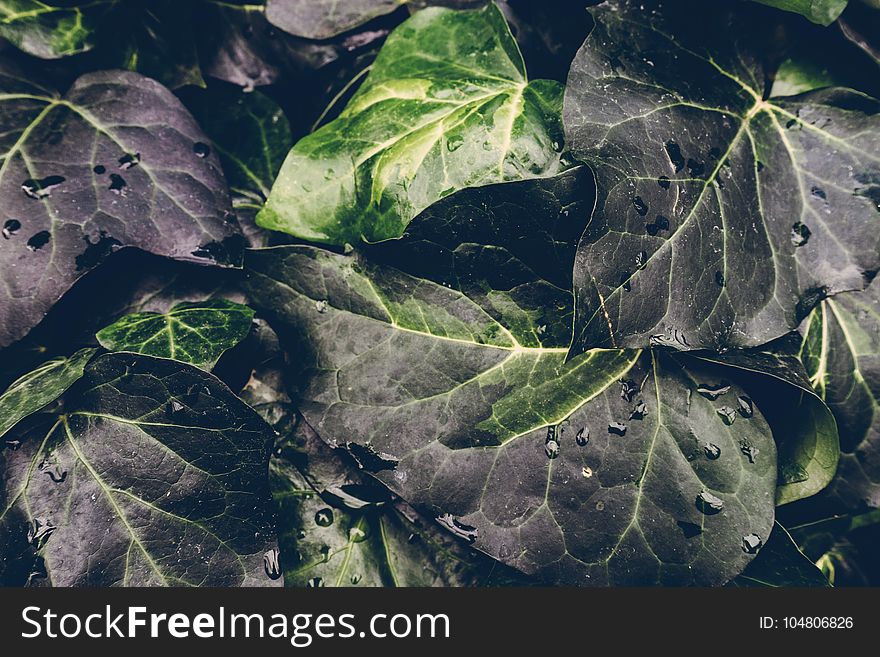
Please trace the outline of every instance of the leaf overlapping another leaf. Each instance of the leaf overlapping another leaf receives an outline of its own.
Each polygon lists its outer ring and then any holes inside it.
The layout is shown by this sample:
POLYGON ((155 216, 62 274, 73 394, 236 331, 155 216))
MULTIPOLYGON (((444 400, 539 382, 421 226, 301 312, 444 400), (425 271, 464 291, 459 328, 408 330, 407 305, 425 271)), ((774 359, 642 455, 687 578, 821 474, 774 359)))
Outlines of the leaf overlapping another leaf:
POLYGON ((239 265, 243 241, 231 211, 227 188, 216 155, 198 156, 196 145, 206 139, 188 112, 168 90, 152 80, 131 72, 113 71, 86 74, 61 98, 10 72, 0 74, 0 124, 4 153, 0 174, 1 221, 5 227, 0 247, 4 286, 0 294, 0 346, 9 344, 29 331, 72 284, 111 253, 124 247, 135 247, 172 258, 222 266, 239 265))
POLYGON ((411 503, 438 515, 448 527, 500 561, 553 581, 582 584, 661 583, 722 583, 739 572, 751 558, 741 545, 745 536, 770 536, 775 484, 775 448, 760 411, 735 427, 726 426, 710 401, 696 392, 699 382, 720 376, 716 368, 678 364, 662 354, 595 350, 567 361, 565 348, 523 347, 505 327, 460 292, 358 258, 340 256, 309 247, 277 247, 248 254, 253 301, 270 312, 302 369, 298 405, 324 440, 356 451, 389 455, 373 466, 374 476, 411 503), (703 493, 718 497, 723 511, 714 515, 701 503, 703 493), (741 451, 744 440, 762 455, 752 464, 741 451), (720 448, 719 458, 707 457, 707 443, 720 448))
POLYGON ((417 213, 452 191, 476 185, 550 175, 559 170, 562 139, 560 121, 561 85, 545 80, 528 82, 522 57, 499 9, 492 3, 481 10, 458 11, 433 7, 419 12, 391 33, 363 84, 338 118, 298 142, 287 157, 266 206, 256 218, 259 226, 289 233, 307 240, 338 245, 398 237, 417 213))
POLYGON ((268 448, 273 434, 265 423, 213 376, 179 362, 132 354, 106 354, 91 361, 61 415, 38 416, 21 425, 20 447, 3 452, 5 467, 0 513, 0 544, 5 548, 0 577, 3 584, 48 583, 58 586, 163 585, 213 586, 272 585, 279 576, 268 577, 263 556, 276 548, 267 473, 268 448))
POLYGON ((880 187, 880 106, 875 99, 847 89, 826 89, 790 98, 763 100, 764 76, 757 59, 760 31, 742 27, 742 12, 725 3, 619 1, 592 9, 597 24, 573 62, 567 87, 564 114, 567 141, 574 154, 596 168, 599 192, 596 214, 580 243, 575 273, 576 323, 573 355, 593 346, 640 346, 660 344, 682 349, 745 347, 763 344, 788 332, 825 296, 863 287, 880 267, 880 233, 877 229, 880 187))

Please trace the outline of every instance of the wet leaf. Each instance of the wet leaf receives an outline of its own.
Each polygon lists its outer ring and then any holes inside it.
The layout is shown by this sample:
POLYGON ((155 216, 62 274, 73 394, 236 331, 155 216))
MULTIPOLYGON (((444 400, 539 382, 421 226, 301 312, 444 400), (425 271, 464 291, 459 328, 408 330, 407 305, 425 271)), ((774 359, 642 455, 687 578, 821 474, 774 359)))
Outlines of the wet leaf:
POLYGON ((98 332, 96 336, 101 345, 110 351, 127 351, 177 360, 210 370, 225 351, 242 341, 251 329, 254 311, 246 306, 222 299, 217 299, 196 303, 179 303, 165 313, 145 312, 126 315, 98 332))
MULTIPOLYGON (((295 403, 325 442, 347 448, 355 456, 363 450, 389 455, 369 473, 403 498, 482 551, 526 573, 569 584, 722 583, 739 573, 752 556, 741 547, 744 535, 768 536, 772 522, 776 460, 770 431, 756 406, 749 420, 730 428, 716 416, 713 403, 696 393, 697 386, 719 370, 695 363, 684 366, 664 354, 595 350, 568 361, 566 347, 525 347, 509 330, 460 292, 354 256, 341 256, 309 247, 278 247, 249 253, 250 293, 258 307, 272 307, 276 325, 292 354, 292 380, 301 381, 295 403), (723 500, 724 511, 710 516, 700 511, 694 500, 704 490, 723 500), (649 406, 641 420, 628 421, 625 436, 604 429, 628 418, 639 400, 649 406), (745 438, 764 456, 751 464, 739 450, 745 438), (717 460, 702 456, 706 441, 721 447, 717 460), (594 428, 583 448, 575 439, 580 427, 594 428), (623 380, 637 386, 639 397, 621 394, 623 380), (545 449, 551 440, 559 445, 557 457, 549 460, 545 449), (683 530, 680 523, 700 528, 698 535, 683 530)), ((733 395, 746 394, 732 385, 733 395)))
POLYGON ((576 330, 572 354, 597 346, 637 347, 652 344, 684 349, 722 349, 760 345, 788 333, 823 298, 846 290, 861 289, 880 267, 880 232, 876 231, 880 172, 880 106, 875 99, 851 90, 835 88, 768 100, 762 98, 765 80, 758 58, 762 22, 747 23, 747 6, 716 3, 621 0, 591 9, 597 24, 576 57, 568 80, 564 113, 567 141, 574 154, 596 168, 599 189, 596 214, 580 243, 575 271, 576 330))
POLYGON ((60 2, 42 2, 38 0, 3 0, 0 4, 0 35, 28 54, 47 59, 52 59, 88 51, 95 45, 95 32, 102 16, 113 4, 112 0, 95 0, 80 3, 60 2))
MULTIPOLYGON (((153 586, 164 585, 217 586, 266 586, 281 582, 266 575, 263 556, 276 547, 267 473, 267 455, 272 433, 268 426, 216 378, 191 366, 174 361, 133 354, 107 354, 93 359, 77 386, 65 398, 65 413, 33 426, 17 451, 5 451, 4 508, 0 517, 0 545, 20 545, 26 533, 32 560, 40 560, 45 568, 42 578, 30 578, 30 583, 60 586, 153 586)), ((23 584, 30 572, 4 571, 4 584, 23 584)), ((20 559, 20 555, 5 552, 4 560, 20 559)))
POLYGON ((843 294, 823 302, 804 323, 801 356, 815 390, 833 411, 839 429, 841 456, 838 474, 826 494, 848 509, 864 506, 875 508, 880 506, 880 465, 876 456, 880 447, 880 286, 875 282, 864 291, 843 294))
POLYGON ((193 151, 194 144, 207 139, 180 102, 165 87, 135 73, 117 71, 86 74, 61 98, 12 74, 0 75, 0 121, 6 154, 0 174, 0 197, 4 205, 0 222, 18 221, 21 227, 0 242, 0 258, 6 290, 0 296, 0 346, 9 344, 30 330, 75 281, 115 251, 130 246, 181 260, 224 266, 240 265, 242 238, 233 220, 225 181, 216 155, 200 158, 193 151))
POLYGON ((493 4, 482 9, 466 11, 432 8, 418 12, 389 36, 364 82, 339 117, 298 142, 287 157, 267 203, 256 219, 259 226, 286 232, 303 239, 338 245, 398 237, 416 214, 444 196, 464 187, 550 175, 559 170, 562 138, 559 120, 561 85, 548 81, 527 81, 523 61, 502 14, 493 4))
POLYGON ((61 357, 49 360, 12 383, 0 396, 0 438, 24 418, 38 411, 59 398, 71 386, 82 377, 85 366, 96 353, 96 349, 85 348, 68 357, 61 357))
POLYGON ((834 22, 847 6, 849 0, 753 0, 757 2, 790 12, 795 12, 815 23, 827 26, 834 22))
POLYGON ((813 562, 802 553, 783 526, 776 522, 767 544, 761 549, 760 556, 751 563, 742 574, 732 580, 731 585, 739 587, 826 587, 830 586, 826 577, 813 562))

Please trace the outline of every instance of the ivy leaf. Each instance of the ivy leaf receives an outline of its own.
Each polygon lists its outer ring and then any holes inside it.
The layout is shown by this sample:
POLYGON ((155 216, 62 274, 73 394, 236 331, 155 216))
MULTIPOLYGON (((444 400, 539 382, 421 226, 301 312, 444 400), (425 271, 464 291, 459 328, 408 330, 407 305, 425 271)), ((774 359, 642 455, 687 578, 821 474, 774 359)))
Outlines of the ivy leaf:
POLYGON ((58 97, 12 74, 0 74, 0 124, 5 155, 0 173, 3 237, 0 241, 0 260, 6 285, 0 296, 0 347, 22 337, 83 274, 119 248, 134 247, 178 259, 225 266, 239 265, 243 240, 232 216, 225 182, 216 154, 201 155, 206 138, 183 106, 164 86, 132 72, 113 71, 87 74, 78 80, 64 97, 58 97))
POLYGON ((730 366, 740 371, 740 382, 748 391, 749 397, 743 398, 724 396, 719 401, 727 399, 729 407, 739 416, 748 415, 753 403, 760 407, 772 429, 778 452, 777 505, 782 505, 815 495, 827 487, 834 477, 837 470, 840 451, 837 425, 829 407, 814 391, 809 376, 797 356, 798 346, 796 336, 792 334, 759 350, 732 350, 722 355, 698 354, 702 360, 730 366))
POLYGON ((720 349, 760 345, 787 333, 825 296, 863 287, 880 267, 880 232, 876 231, 880 193, 880 103, 866 95, 846 89, 827 89, 782 99, 763 100, 764 79, 753 41, 761 35, 739 10, 731 17, 729 4, 625 0, 591 9, 597 24, 573 62, 566 93, 564 117, 569 147, 597 170, 598 194, 597 211, 580 244, 575 272, 576 326, 572 355, 596 346, 668 345, 680 349, 720 349))
POLYGON ((801 552, 790 535, 782 525, 775 523, 773 530, 767 543, 762 550, 760 556, 751 563, 744 572, 733 580, 730 584, 740 587, 830 587, 828 580, 812 561, 801 552))
POLYGON ((103 0, 80 3, 54 3, 35 0, 1 0, 0 5, 0 35, 28 54, 45 59, 53 59, 88 51, 95 45, 95 32, 104 13, 114 3, 103 0))
POLYGON ((800 14, 813 22, 821 25, 828 26, 836 20, 847 6, 849 0, 753 0, 756 2, 783 10, 800 14))
POLYGON ((256 218, 259 226, 286 232, 303 239, 339 245, 398 237, 417 213, 449 193, 462 188, 502 181, 551 175, 559 170, 562 138, 559 117, 562 90, 558 83, 542 80, 527 82, 523 61, 502 14, 494 4, 479 10, 459 11, 440 8, 423 9, 396 29, 388 38, 365 81, 338 118, 298 142, 287 157, 266 206, 256 218))
POLYGON ((864 291, 843 294, 823 302, 804 323, 801 356, 817 393, 824 399, 834 413, 840 432, 841 457, 838 475, 827 492, 829 496, 838 500, 847 510, 865 505, 875 508, 880 506, 880 467, 876 455, 880 449, 880 286, 875 282, 864 291))
POLYGON ((0 545, 6 545, 4 585, 44 579, 55 586, 108 586, 199 585, 204 586, 273 585, 281 575, 264 567, 265 554, 275 554, 275 541, 267 474, 267 456, 272 433, 264 422, 215 377, 183 363, 140 355, 123 353, 98 356, 86 368, 84 377, 66 399, 64 414, 30 428, 17 451, 6 450, 2 513, 0 517, 0 545), (7 567, 12 561, 29 566, 22 572, 7 567), (24 550, 25 557, 14 550, 15 545, 24 550))
POLYGON ((568 360, 566 348, 528 348, 461 292, 352 256, 341 256, 309 247, 277 247, 248 253, 249 293, 259 308, 269 308, 297 367, 292 380, 301 382, 295 402, 324 441, 347 448, 379 480, 410 503, 436 516, 439 524, 491 556, 526 573, 569 584, 723 583, 740 572, 770 533, 775 485, 775 446, 760 411, 732 427, 718 413, 715 404, 697 392, 702 382, 717 376, 717 369, 694 362, 684 366, 663 353, 595 350, 568 360), (744 441, 761 454, 752 464, 741 451, 744 441))
POLYGON ((98 332, 96 336, 101 345, 110 351, 127 351, 177 360, 195 365, 206 370, 211 370, 223 353, 243 340, 249 332, 255 312, 246 306, 223 299, 215 299, 196 303, 179 303, 165 313, 145 312, 126 315, 98 332))
POLYGON ((435 203, 412 220, 402 237, 365 246, 370 257, 389 264, 416 277, 430 280, 463 292, 493 318, 507 326, 519 344, 530 347, 565 347, 570 344, 573 319, 571 276, 577 241, 589 221, 595 201, 595 184, 592 172, 582 165, 548 178, 502 183, 461 190, 435 203))
POLYGON ((93 347, 80 350, 71 356, 51 359, 12 383, 0 397, 0 438, 4 435, 21 420, 43 408, 57 399, 78 380, 82 377, 85 366, 97 351, 93 347))
POLYGON ((324 0, 267 0, 265 11, 266 17, 272 24, 288 33, 309 39, 324 40, 353 29, 374 18, 390 13, 405 4, 408 0, 332 0, 328 3, 324 0))

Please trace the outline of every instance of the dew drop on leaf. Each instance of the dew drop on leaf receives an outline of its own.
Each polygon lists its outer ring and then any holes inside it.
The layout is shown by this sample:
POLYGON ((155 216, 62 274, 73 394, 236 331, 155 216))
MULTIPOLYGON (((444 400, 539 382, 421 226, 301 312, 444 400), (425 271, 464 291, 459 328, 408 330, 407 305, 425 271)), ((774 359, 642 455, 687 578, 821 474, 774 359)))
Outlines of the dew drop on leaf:
POLYGON ((277 548, 274 548, 264 553, 263 558, 264 571, 269 578, 276 581, 282 575, 279 560, 279 552, 277 548))
POLYGON ((316 310, 320 313, 324 313, 327 311, 329 304, 327 300, 319 300, 315 302, 316 310))
POLYGON ((626 434, 627 428, 626 424, 618 422, 611 422, 608 426, 608 433, 620 436, 624 436, 626 434))
POLYGON ((4 224, 2 231, 2 235, 5 239, 9 239, 13 235, 21 228, 21 222, 15 219, 8 219, 4 224))
POLYGON ((627 379, 619 381, 620 389, 620 398, 628 402, 631 402, 636 394, 640 391, 640 387, 633 379, 627 379))
POLYGON ((640 196, 636 196, 636 197, 632 199, 632 203, 635 208, 637 212, 640 216, 645 216, 649 209, 648 205, 646 204, 640 196))
POLYGON ((349 529, 349 538, 350 542, 355 543, 359 543, 365 541, 367 538, 367 532, 359 526, 354 526, 349 529))
POLYGON ((464 142, 464 138, 459 135, 453 135, 448 137, 446 141, 446 147, 449 152, 453 152, 457 150, 461 147, 464 142))
POLYGON ((725 283, 725 278, 722 272, 720 271, 716 271, 715 274, 715 281, 718 286, 723 287, 724 287, 725 283))
POLYGON ((42 199, 50 195, 52 189, 63 183, 66 179, 62 176, 55 175, 51 175, 41 179, 28 179, 23 182, 21 187, 23 192, 29 197, 35 199, 42 199))
POLYGON ((724 423, 729 426, 733 424, 736 418, 737 412, 736 410, 730 407, 725 405, 720 407, 716 409, 716 412, 721 418, 724 423))
POLYGON ((316 512, 315 517, 315 523, 322 527, 327 527, 333 524, 334 520, 334 516, 333 511, 329 508, 324 508, 316 512))
POLYGON ((808 226, 807 226, 801 222, 797 222, 792 226, 791 233, 791 242, 797 247, 805 246, 809 240, 812 233, 808 226))
POLYGON ((119 174, 111 173, 110 176, 110 185, 108 188, 110 191, 118 195, 125 195, 125 188, 127 187, 127 183, 123 177, 119 174))
POLYGON ((743 537, 742 542, 742 550, 748 554, 755 554, 760 550, 763 545, 762 539, 756 534, 752 533, 743 537))
POLYGON ((26 245, 33 251, 37 251, 46 245, 51 240, 51 233, 48 231, 41 231, 31 236, 26 245))
POLYGON ((718 384, 702 384, 698 385, 697 392, 704 397, 712 401, 714 401, 729 392, 731 386, 728 384, 723 382, 718 384))
POLYGON ((205 158, 209 155, 211 150, 209 146, 202 142, 195 142, 193 145, 193 151, 195 155, 201 158, 205 158))
POLYGON ((724 504, 723 500, 707 491, 702 491, 697 496, 695 502, 697 509, 707 515, 713 515, 719 513, 723 508, 724 504))
POLYGON ((319 588, 324 587, 324 580, 320 577, 314 577, 309 579, 307 583, 307 588, 319 588))
POLYGON ((590 436, 590 432, 588 427, 583 427, 577 431, 575 438, 576 444, 581 447, 586 446, 589 442, 590 436))
POLYGON ((646 251, 642 250, 636 254, 635 261, 635 265, 638 270, 644 269, 647 265, 648 259, 648 255, 646 251))
POLYGON ((118 159, 118 164, 120 169, 125 170, 132 168, 136 166, 140 163, 141 159, 140 153, 126 153, 118 159))
POLYGON ((646 416, 648 412, 647 404, 643 401, 640 400, 629 416, 629 420, 643 420, 646 416))
POLYGON ((591 478, 593 475, 593 471, 590 467, 586 466, 585 466, 583 467, 582 468, 582 476, 585 478, 591 478))
POLYGON ((749 397, 743 396, 738 396, 737 399, 738 412, 741 417, 746 418, 752 417, 754 412, 753 403, 749 397))
POLYGON ((659 186, 664 189, 669 189, 671 184, 669 177, 665 176, 660 176, 657 181, 659 186))
POLYGON ((103 175, 106 171, 106 170, 105 166, 101 165, 95 165, 93 168, 93 172, 98 175, 103 175))
POLYGON ((714 460, 718 459, 720 457, 721 451, 720 447, 713 443, 706 443, 703 447, 704 452, 707 459, 714 460))

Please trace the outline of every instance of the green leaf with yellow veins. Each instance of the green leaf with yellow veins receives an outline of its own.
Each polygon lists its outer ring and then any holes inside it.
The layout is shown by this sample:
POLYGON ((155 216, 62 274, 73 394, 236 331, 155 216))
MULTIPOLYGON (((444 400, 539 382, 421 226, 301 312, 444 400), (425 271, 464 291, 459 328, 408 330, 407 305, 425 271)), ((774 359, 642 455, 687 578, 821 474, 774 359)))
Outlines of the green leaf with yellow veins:
POLYGON ((61 357, 50 360, 15 381, 0 397, 0 437, 7 433, 16 423, 58 399, 70 386, 82 377, 84 368, 95 353, 97 349, 85 348, 68 357, 61 357))
POLYGON ((880 466, 877 456, 880 451, 880 286, 876 281, 863 292, 846 293, 825 301, 816 308, 801 328, 803 339, 801 356, 816 391, 831 408, 839 428, 841 456, 838 473, 826 492, 827 496, 849 508, 861 506, 880 507, 880 466))
POLYGON ((215 299, 196 303, 185 302, 175 305, 167 313, 143 312, 126 315, 98 332, 96 336, 103 347, 113 351, 128 351, 178 360, 210 370, 224 352, 244 339, 250 330, 254 311, 246 306, 223 299, 215 299))
POLYGON ((391 33, 365 81, 339 117, 297 143, 287 157, 267 203, 256 219, 259 226, 285 232, 306 240, 338 245, 398 237, 416 214, 439 199, 459 189, 504 181, 547 176, 560 171, 562 86, 547 80, 528 81, 521 55, 500 10, 493 4, 482 9, 461 11, 433 7, 419 12, 391 33))
POLYGON ((42 2, 35 0, 1 0, 0 5, 0 35, 28 54, 45 59, 53 59, 88 51, 94 46, 94 32, 103 13, 114 4, 113 0, 96 0, 85 2, 62 3, 42 2))
MULTIPOLYGON (((292 355, 291 380, 299 382, 294 402, 324 442, 347 449, 373 477, 459 538, 508 565, 548 581, 578 585, 723 583, 741 572, 768 537, 773 522, 777 455, 770 430, 757 405, 733 426, 718 414, 718 404, 698 392, 704 382, 718 380, 722 368, 660 353, 631 350, 593 350, 568 360, 566 347, 528 347, 519 342, 509 328, 460 291, 357 256, 342 256, 308 246, 286 246, 248 252, 248 293, 254 304, 271 312, 276 329, 292 355)), ((732 399, 747 396, 744 390, 733 384, 727 387, 732 399)))

